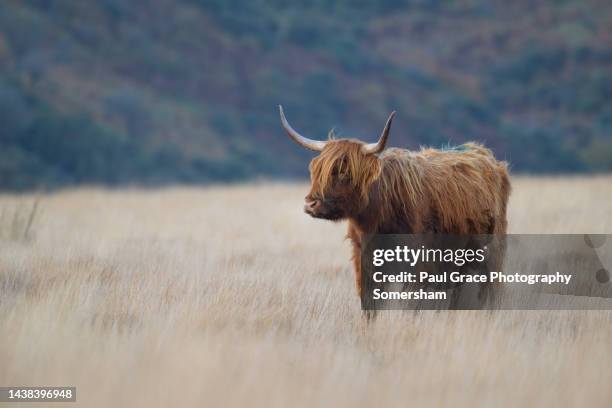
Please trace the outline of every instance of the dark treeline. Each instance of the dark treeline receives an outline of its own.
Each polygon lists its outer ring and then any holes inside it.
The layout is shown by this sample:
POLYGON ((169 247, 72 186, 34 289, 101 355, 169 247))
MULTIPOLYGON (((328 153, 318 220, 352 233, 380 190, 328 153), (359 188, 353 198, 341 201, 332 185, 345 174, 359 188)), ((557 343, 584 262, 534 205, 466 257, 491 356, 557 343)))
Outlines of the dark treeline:
POLYGON ((492 147, 498 156, 511 162, 513 171, 544 173, 612 171, 612 4, 608 1, 465 1, 381 0, 377 1, 149 0, 144 2, 42 0, 3 2, 0 15, 0 188, 17 190, 63 186, 83 183, 156 185, 160 183, 230 181, 259 177, 304 177, 309 154, 296 147, 281 133, 276 107, 282 102, 290 121, 307 136, 324 138, 331 127, 341 136, 375 140, 389 111, 399 111, 389 145, 412 148, 422 145, 443 146, 476 139, 492 147))

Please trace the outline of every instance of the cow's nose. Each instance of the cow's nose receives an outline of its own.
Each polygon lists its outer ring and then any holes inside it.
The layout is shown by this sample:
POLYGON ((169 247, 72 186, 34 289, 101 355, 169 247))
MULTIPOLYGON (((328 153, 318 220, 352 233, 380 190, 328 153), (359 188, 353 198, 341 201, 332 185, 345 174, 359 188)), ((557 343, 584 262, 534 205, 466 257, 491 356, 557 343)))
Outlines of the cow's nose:
POLYGON ((315 212, 319 209, 321 204, 320 200, 307 200, 305 206, 305 211, 309 213, 315 212))

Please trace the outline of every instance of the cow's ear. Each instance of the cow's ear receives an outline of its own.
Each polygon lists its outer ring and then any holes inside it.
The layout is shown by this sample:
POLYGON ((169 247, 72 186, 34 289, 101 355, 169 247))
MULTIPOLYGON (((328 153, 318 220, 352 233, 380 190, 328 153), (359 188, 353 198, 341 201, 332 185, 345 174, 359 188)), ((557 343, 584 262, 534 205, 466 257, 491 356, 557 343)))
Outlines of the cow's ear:
POLYGON ((379 153, 383 151, 386 145, 390 130, 393 119, 397 111, 393 111, 389 116, 379 139, 376 143, 367 144, 362 147, 362 151, 366 154, 374 154, 379 153))
POLYGON ((332 128, 328 133, 328 140, 334 140, 336 139, 335 128, 332 128))

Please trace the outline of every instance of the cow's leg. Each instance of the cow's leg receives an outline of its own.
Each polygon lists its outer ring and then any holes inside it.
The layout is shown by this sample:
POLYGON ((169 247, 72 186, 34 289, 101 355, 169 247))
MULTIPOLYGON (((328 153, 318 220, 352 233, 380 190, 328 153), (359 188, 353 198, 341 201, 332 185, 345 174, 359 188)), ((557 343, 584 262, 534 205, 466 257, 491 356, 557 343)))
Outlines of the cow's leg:
MULTIPOLYGON (((349 227, 347 237, 351 240, 352 246, 352 257, 354 269, 355 283, 357 293, 363 303, 363 296, 365 288, 364 285, 364 278, 361 260, 362 241, 362 237, 358 230, 349 223, 349 227)), ((362 315, 363 321, 366 325, 376 317, 376 310, 362 310, 362 315)))
POLYGON ((358 296, 362 297, 363 291, 362 279, 361 256, 361 240, 359 235, 357 231, 349 224, 349 228, 347 236, 351 241, 352 245, 352 259, 354 267, 355 281, 356 289, 358 296))
POLYGON ((353 258, 354 267, 355 281, 357 295, 361 297, 363 293, 362 276, 360 253, 359 250, 354 249, 353 258))
MULTIPOLYGON (((489 244, 489 254, 485 262, 486 272, 503 271, 506 249, 506 235, 494 235, 491 242, 489 244)), ((480 296, 482 302, 494 305, 503 297, 503 284, 498 282, 489 282, 483 286, 480 296)))

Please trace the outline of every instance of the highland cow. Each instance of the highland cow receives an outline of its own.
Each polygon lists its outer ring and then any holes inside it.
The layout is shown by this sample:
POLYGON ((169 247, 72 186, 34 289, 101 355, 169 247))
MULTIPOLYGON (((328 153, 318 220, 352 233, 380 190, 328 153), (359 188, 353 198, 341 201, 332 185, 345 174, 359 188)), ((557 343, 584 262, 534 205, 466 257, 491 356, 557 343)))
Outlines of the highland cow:
POLYGON ((279 106, 282 125, 290 137, 303 147, 321 153, 310 162, 311 189, 306 198, 305 212, 313 217, 336 221, 348 219, 348 238, 352 241, 357 291, 362 294, 361 243, 366 234, 411 234, 428 233, 451 234, 505 234, 507 228, 506 209, 510 191, 510 186, 507 163, 496 160, 491 151, 478 143, 467 143, 454 149, 440 150, 425 148, 417 151, 395 148, 385 149, 391 125, 395 112, 391 113, 378 141, 370 144, 351 139, 330 139, 326 141, 312 140, 301 135, 291 127, 284 116, 283 109, 279 106))

